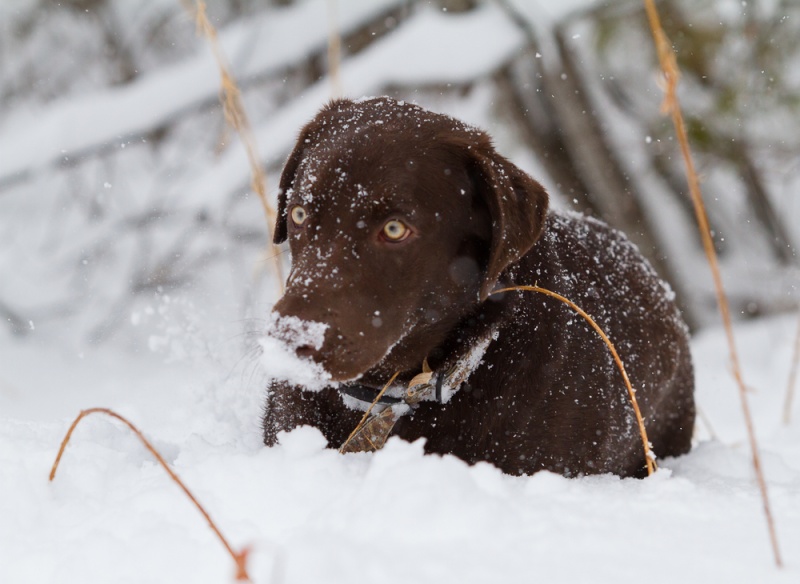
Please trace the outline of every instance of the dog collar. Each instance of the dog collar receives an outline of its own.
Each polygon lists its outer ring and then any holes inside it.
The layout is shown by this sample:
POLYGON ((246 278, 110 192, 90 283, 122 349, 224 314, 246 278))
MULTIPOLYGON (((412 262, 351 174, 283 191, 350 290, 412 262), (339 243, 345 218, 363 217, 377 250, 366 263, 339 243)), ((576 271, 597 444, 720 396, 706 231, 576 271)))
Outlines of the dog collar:
MULTIPOLYGON (((491 331, 477 342, 448 369, 434 374, 428 382, 415 386, 411 392, 400 385, 392 385, 375 404, 378 411, 390 406, 397 415, 404 415, 413 410, 420 401, 428 401, 443 405, 449 401, 480 363, 488 346, 497 336, 495 331, 491 331)), ((340 384, 337 388, 347 406, 364 412, 372 405, 381 389, 358 383, 340 384)))
MULTIPOLYGON (((376 402, 375 399, 381 390, 367 385, 356 383, 342 384, 336 388, 342 395, 347 396, 365 405, 364 410, 373 403, 390 406, 398 404, 406 404, 415 407, 416 403, 412 404, 404 392, 402 397, 390 395, 386 391, 376 402)), ((440 404, 444 404, 443 393, 443 387, 445 379, 445 375, 436 375, 435 384, 428 383, 428 385, 434 385, 435 392, 433 397, 436 402, 440 404)))

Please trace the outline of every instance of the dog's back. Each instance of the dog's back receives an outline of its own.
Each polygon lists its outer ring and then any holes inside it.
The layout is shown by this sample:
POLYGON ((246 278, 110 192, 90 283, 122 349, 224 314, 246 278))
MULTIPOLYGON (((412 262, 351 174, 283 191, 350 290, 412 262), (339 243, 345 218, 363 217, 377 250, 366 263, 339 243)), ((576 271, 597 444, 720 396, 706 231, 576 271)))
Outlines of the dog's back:
MULTIPOLYGON (((497 337, 466 384, 447 405, 422 405, 413 416, 400 421, 395 433, 409 440, 425 436, 427 452, 452 453, 470 461, 491 460, 506 472, 523 475, 543 469, 571 475, 612 472, 626 476, 644 476, 645 464, 640 435, 624 382, 605 344, 587 322, 563 303, 539 293, 523 291, 504 294, 497 302, 503 305, 497 337)), ((529 253, 503 275, 500 285, 534 284, 566 296, 593 317, 614 343, 632 382, 655 454, 661 458, 688 452, 694 425, 693 370, 686 329, 671 292, 626 236, 593 219, 574 214, 549 213, 544 233, 529 253)))

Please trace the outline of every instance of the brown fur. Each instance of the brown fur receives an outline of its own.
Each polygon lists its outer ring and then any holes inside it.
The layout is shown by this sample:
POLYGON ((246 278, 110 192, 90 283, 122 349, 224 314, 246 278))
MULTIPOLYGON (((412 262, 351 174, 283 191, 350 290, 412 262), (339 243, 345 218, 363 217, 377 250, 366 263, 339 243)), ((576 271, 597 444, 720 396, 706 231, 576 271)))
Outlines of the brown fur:
MULTIPOLYGON (((694 423, 693 374, 686 330, 669 290, 626 237, 599 222, 577 215, 548 212, 548 197, 543 187, 495 151, 487 134, 448 117, 384 97, 358 103, 342 99, 327 106, 304 128, 282 174, 275 242, 289 241, 293 261, 286 292, 274 308, 276 314, 329 324, 321 349, 301 345, 296 351, 324 366, 336 381, 354 380, 378 388, 397 370, 404 382, 420 371, 426 357, 434 371, 444 371, 490 330, 496 333, 480 364, 447 404, 425 402, 398 422, 393 433, 407 440, 426 437, 426 452, 453 454, 468 462, 489 461, 510 474, 528 474, 544 468, 568 475, 612 472, 624 476, 643 476, 645 466, 640 439, 623 382, 604 344, 582 319, 552 298, 521 292, 488 296, 498 286, 535 283, 570 298, 595 318, 615 343, 635 388, 654 452, 660 457, 687 453, 694 423), (411 226, 411 236, 399 243, 384 240, 380 230, 392 218, 411 226), (299 228, 288 216, 294 205, 302 205, 309 217, 299 228)), ((339 447, 362 415, 345 406, 336 388, 313 392, 275 381, 271 388, 264 420, 265 443, 275 444, 278 432, 306 423, 320 428, 332 447, 339 447)))

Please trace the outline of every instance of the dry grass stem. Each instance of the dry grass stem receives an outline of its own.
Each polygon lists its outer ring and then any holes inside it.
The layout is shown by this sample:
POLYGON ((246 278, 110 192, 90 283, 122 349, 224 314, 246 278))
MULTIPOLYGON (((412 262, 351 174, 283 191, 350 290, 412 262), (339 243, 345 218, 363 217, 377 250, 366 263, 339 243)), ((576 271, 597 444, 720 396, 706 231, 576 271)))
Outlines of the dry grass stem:
POLYGON ((796 384, 798 369, 798 362, 800 362, 800 317, 798 323, 794 346, 794 350, 790 370, 789 378, 784 406, 783 419, 785 425, 789 425, 791 420, 791 413, 793 402, 793 396, 796 384))
POLYGON ((719 438, 711 423, 710 419, 705 413, 703 409, 698 405, 696 405, 696 410, 698 417, 706 427, 707 430, 711 439, 715 440, 719 440, 719 438))
MULTIPOLYGON (((348 447, 354 438, 364 427, 367 423, 372 410, 400 373, 399 371, 394 373, 394 374, 380 391, 364 414, 358 425, 354 429, 339 449, 340 454, 350 451, 348 447)), ((375 450, 380 449, 377 446, 375 450)))
POLYGON ((644 423, 635 394, 624 366, 613 344, 599 325, 589 315, 573 302, 559 294, 538 286, 520 285, 496 290, 490 294, 497 294, 512 291, 528 291, 541 293, 554 298, 567 305, 585 319, 599 335, 607 346, 621 374, 627 389, 637 422, 643 446, 648 475, 652 475, 656 468, 655 457, 648 439, 644 423))
POLYGON ((676 91, 680 73, 672 46, 661 25, 657 9, 653 0, 644 0, 650 26, 654 38, 660 65, 664 75, 664 85, 665 97, 661 107, 662 112, 671 115, 676 131, 682 155, 686 166, 689 187, 705 251, 712 273, 719 307, 726 332, 733 374, 739 388, 741 405, 745 419, 755 472, 761 493, 763 504, 776 565, 782 568, 782 562, 765 479, 762 468, 751 414, 747 400, 747 389, 743 380, 731 322, 729 307, 721 276, 697 175, 692 158, 685 126, 676 91))
POLYGON ((338 25, 337 12, 337 0, 328 0, 329 35, 328 42, 328 51, 327 55, 328 71, 331 84, 331 98, 337 98, 342 96, 342 87, 340 71, 341 53, 341 36, 338 25))
MULTIPOLYGON (((238 133, 246 152, 251 171, 251 188, 257 193, 266 218, 268 239, 272 241, 272 225, 276 223, 277 213, 267 199, 266 175, 260 162, 255 137, 241 99, 241 93, 235 79, 232 74, 219 44, 217 32, 207 17, 205 1, 201 0, 180 0, 185 9, 195 20, 198 32, 208 40, 219 69, 221 80, 221 101, 226 122, 238 133)), ((283 270, 277 245, 271 244, 273 251, 273 266, 280 293, 283 294, 283 270)))
POLYGON ((83 418, 94 413, 104 414, 118 420, 127 426, 140 440, 146 448, 155 458, 173 480, 183 491, 207 521, 212 530, 217 536, 233 559, 236 565, 236 581, 251 581, 246 567, 249 548, 245 548, 239 552, 235 551, 220 531, 208 513, 178 476, 169 466, 158 451, 144 436, 139 429, 124 417, 107 408, 91 408, 82 411, 72 423, 61 443, 60 447, 49 476, 49 480, 53 482, 62 457, 76 427, 83 418))

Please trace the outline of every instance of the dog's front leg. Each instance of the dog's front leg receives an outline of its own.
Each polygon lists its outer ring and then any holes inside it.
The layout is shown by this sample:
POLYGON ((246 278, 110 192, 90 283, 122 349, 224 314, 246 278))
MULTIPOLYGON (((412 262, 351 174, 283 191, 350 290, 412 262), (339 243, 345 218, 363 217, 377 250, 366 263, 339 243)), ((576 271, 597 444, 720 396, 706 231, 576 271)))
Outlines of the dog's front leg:
POLYGON ((327 439, 329 447, 336 448, 340 447, 360 420, 361 414, 346 407, 335 389, 327 388, 320 391, 304 391, 300 387, 281 382, 276 382, 271 385, 263 420, 264 443, 268 446, 272 446, 278 442, 277 435, 280 431, 288 431, 303 425, 309 425, 318 428, 327 439))

